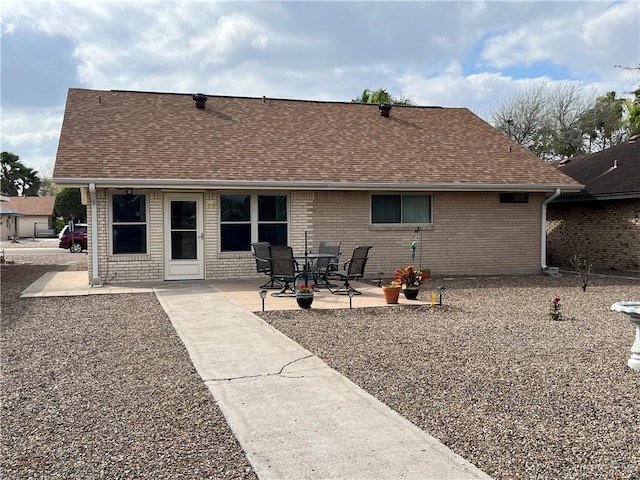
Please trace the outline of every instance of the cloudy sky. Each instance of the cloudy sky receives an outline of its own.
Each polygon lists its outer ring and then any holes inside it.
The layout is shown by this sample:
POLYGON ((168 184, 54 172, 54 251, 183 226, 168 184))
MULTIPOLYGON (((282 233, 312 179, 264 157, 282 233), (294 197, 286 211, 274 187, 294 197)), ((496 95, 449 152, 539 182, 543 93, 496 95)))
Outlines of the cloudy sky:
POLYGON ((68 1, 2 0, 1 12, 1 150, 16 153, 27 166, 51 174, 68 88, 116 89, 316 100, 350 101, 367 88, 385 88, 393 95, 410 97, 417 105, 465 106, 484 118, 509 94, 536 81, 576 81, 598 93, 614 90, 623 96, 640 85, 640 70, 615 67, 637 67, 640 63, 640 1, 487 1, 331 2, 287 1, 283 2, 145 1, 68 1))

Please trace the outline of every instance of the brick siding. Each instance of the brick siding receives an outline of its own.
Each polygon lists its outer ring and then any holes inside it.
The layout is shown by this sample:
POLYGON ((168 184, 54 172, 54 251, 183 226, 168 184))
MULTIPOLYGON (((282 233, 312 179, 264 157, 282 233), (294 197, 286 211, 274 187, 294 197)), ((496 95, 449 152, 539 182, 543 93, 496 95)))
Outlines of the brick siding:
MULTIPOLYGON (((366 277, 376 278, 381 271, 384 278, 390 277, 396 268, 413 263, 421 267, 429 267, 434 275, 532 274, 540 271, 540 213, 544 194, 530 194, 527 204, 500 204, 498 192, 433 192, 433 224, 422 226, 420 232, 415 233, 415 226, 373 226, 370 222, 370 194, 365 192, 292 191, 289 195, 290 244, 297 253, 303 250, 306 230, 309 249, 316 251, 321 240, 341 240, 341 264, 349 259, 354 248, 359 245, 373 245, 366 271, 366 277), (415 261, 411 259, 410 242, 418 241, 415 261)), ((98 192, 99 252, 99 274, 113 284, 143 281, 161 281, 164 277, 163 254, 163 192, 159 190, 146 191, 149 205, 149 251, 147 255, 110 255, 109 230, 110 192, 101 188, 98 192)), ((219 193, 210 189, 204 192, 205 274, 207 279, 238 277, 258 277, 251 252, 218 252, 219 193)), ((91 211, 88 207, 88 224, 91 231, 91 211)), ((91 270, 91 251, 88 264, 91 270)))
POLYGON ((548 265, 565 267, 569 266, 568 258, 573 254, 579 254, 592 260, 597 271, 613 270, 640 270, 640 200, 621 200, 606 202, 592 202, 581 204, 552 204, 548 206, 547 241, 548 265))

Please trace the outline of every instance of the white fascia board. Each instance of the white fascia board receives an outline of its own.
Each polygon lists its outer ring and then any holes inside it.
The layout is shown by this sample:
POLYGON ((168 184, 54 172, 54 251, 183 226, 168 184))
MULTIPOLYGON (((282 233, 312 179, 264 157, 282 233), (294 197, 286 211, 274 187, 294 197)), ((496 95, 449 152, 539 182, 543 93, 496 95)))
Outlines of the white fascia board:
POLYGON ((408 183, 386 182, 290 182, 268 181, 181 180, 127 179, 71 178, 53 178, 54 182, 57 186, 65 188, 77 188, 93 183, 99 188, 160 188, 238 190, 287 190, 382 191, 462 191, 539 192, 545 192, 554 191, 559 188, 564 192, 578 192, 583 189, 584 185, 546 184, 496 184, 474 183, 408 183))

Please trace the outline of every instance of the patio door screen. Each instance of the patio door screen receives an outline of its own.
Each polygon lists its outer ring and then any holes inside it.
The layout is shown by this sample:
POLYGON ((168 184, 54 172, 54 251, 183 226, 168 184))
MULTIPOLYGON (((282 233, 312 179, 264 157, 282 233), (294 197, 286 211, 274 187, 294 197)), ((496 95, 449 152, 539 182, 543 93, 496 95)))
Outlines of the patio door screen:
POLYGON ((164 245, 165 267, 165 280, 204 279, 204 261, 203 254, 204 248, 202 194, 166 194, 164 205, 164 245))

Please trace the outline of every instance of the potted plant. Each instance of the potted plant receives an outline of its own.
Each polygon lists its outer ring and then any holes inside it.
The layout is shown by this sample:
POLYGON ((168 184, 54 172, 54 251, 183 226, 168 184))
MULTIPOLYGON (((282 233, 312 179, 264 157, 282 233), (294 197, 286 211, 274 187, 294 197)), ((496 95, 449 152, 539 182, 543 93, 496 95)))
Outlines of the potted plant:
POLYGON ((385 297, 385 302, 388 304, 398 304, 399 295, 401 290, 401 284, 394 279, 390 284, 384 285, 382 287, 383 293, 385 297))
POLYGON ((313 302, 314 294, 313 290, 313 286, 310 287, 306 285, 302 284, 297 287, 296 292, 296 300, 299 306, 305 309, 310 308, 313 302))
POLYGON ((430 271, 428 276, 425 273, 428 269, 424 271, 416 269, 411 265, 401 268, 395 271, 395 275, 394 282, 401 285, 402 290, 406 298, 414 301, 418 295, 421 283, 430 276, 430 271))

